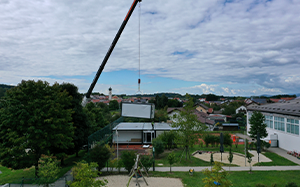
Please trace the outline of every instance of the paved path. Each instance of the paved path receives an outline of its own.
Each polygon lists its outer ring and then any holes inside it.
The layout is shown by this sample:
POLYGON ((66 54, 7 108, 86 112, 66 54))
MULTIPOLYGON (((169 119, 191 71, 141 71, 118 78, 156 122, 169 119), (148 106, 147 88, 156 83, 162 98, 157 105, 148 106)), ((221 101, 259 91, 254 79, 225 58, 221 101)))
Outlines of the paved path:
MULTIPOLYGON (((272 147, 267 150, 274 153, 275 153, 295 163, 299 165, 300 165, 300 159, 298 159, 295 157, 291 155, 288 155, 286 150, 276 147, 272 147)), ((251 138, 247 135, 242 134, 240 133, 236 133, 236 135, 244 139, 245 138, 246 138, 250 141, 253 139, 251 138)))
MULTIPOLYGON (((256 166, 252 167, 253 172, 254 171, 272 171, 274 170, 279 171, 296 170, 300 170, 300 166, 256 166)), ((204 169, 211 169, 211 167, 209 166, 201 167, 190 166, 186 167, 172 167, 172 171, 181 171, 188 172, 189 169, 193 169, 198 172, 203 170, 204 169)), ((250 168, 248 167, 230 167, 230 171, 249 171, 250 168)), ((165 172, 169 172, 170 171, 170 167, 155 167, 155 171, 165 172)), ((222 168, 228 171, 229 171, 229 167, 225 166, 222 168)), ((125 168, 121 168, 121 172, 126 172, 125 168)), ((101 171, 104 173, 106 172, 106 168, 101 171)), ((153 171, 153 170, 152 166, 149 170, 149 171, 153 171)), ((113 171, 118 171, 114 169, 113 171)))
POLYGON ((275 153, 295 163, 299 165, 300 165, 300 159, 298 159, 295 157, 291 155, 288 155, 286 150, 279 148, 269 148, 268 151, 275 153))

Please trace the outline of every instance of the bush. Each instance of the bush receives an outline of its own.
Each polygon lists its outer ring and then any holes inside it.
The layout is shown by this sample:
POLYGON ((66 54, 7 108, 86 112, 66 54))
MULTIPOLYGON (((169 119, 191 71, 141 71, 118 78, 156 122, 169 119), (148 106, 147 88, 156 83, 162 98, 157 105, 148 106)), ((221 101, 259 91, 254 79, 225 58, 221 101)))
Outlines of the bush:
POLYGON ((92 162, 96 162, 98 166, 97 167, 98 171, 99 171, 104 168, 106 163, 109 159, 111 155, 110 149, 108 145, 107 144, 103 146, 104 145, 97 144, 90 152, 90 157, 92 162))
POLYGON ((160 154, 164 152, 165 147, 163 141, 161 139, 157 139, 157 138, 152 141, 153 146, 155 149, 155 153, 157 156, 158 158, 159 154, 160 154))
POLYGON ((262 145, 264 149, 266 149, 270 148, 271 144, 268 142, 262 141, 262 145))
POLYGON ((233 141, 231 138, 231 135, 229 133, 225 133, 224 136, 224 145, 226 146, 230 146, 231 148, 233 141))
POLYGON ((165 131, 164 130, 163 134, 159 135, 158 138, 162 140, 164 143, 167 149, 171 149, 174 141, 176 137, 176 133, 172 131, 167 132, 165 131))
POLYGON ((257 184, 256 183, 255 187, 269 187, 263 184, 259 184, 261 183, 257 184))
POLYGON ((215 146, 218 147, 220 143, 220 136, 213 136, 214 142, 215 142, 215 146))
POLYGON ((286 184, 285 187, 298 187, 298 185, 297 184, 293 182, 290 182, 286 184))
POLYGON ((145 156, 141 156, 141 162, 143 166, 144 166, 147 171, 148 173, 148 171, 153 164, 153 157, 152 156, 148 156, 144 155, 145 156))
POLYGON ((207 148, 209 144, 212 143, 213 139, 213 136, 208 134, 208 136, 207 134, 204 138, 204 141, 207 148))
POLYGON ((122 162, 125 168, 128 172, 128 173, 130 172, 132 168, 135 163, 136 156, 136 152, 134 151, 128 151, 126 150, 122 152, 121 156, 122 162))

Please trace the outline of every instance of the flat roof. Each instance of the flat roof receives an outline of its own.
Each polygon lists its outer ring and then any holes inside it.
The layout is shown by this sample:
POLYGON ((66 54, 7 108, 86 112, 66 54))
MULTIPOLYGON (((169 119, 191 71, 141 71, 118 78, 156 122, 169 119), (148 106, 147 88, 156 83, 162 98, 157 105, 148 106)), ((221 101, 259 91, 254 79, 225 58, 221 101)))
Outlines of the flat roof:
POLYGON ((269 104, 255 106, 251 106, 247 107, 248 110, 253 111, 257 111, 273 113, 291 115, 296 116, 300 116, 300 99, 296 99, 292 100, 269 104))
MULTIPOLYGON (((117 130, 152 130, 152 126, 150 122, 148 123, 142 123, 122 122, 117 125, 117 126, 113 128, 114 132, 117 128, 117 130)), ((180 128, 174 128, 168 123, 154 123, 154 130, 177 130, 180 128)))

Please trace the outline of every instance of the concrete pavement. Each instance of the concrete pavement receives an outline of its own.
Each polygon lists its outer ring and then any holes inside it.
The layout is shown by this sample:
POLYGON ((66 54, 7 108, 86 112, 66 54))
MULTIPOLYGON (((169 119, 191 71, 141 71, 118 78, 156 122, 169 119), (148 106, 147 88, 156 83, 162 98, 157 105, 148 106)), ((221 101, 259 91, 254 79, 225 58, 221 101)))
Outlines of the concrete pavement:
POLYGON ((300 159, 298 159, 295 157, 291 155, 288 155, 286 150, 279 148, 269 148, 268 151, 275 153, 295 163, 299 165, 300 165, 300 159))
MULTIPOLYGON (((300 159, 298 159, 295 157, 291 155, 288 155, 286 150, 276 147, 271 147, 267 150, 269 151, 277 154, 299 165, 300 165, 300 159)), ((236 137, 237 136, 241 138, 245 139, 245 138, 249 140, 250 143, 252 140, 252 138, 247 135, 246 135, 240 133, 236 133, 236 137)))
MULTIPOLYGON (((252 171, 281 171, 296 170, 300 170, 300 166, 252 166, 252 171)), ((209 166, 202 167, 192 166, 189 166, 185 167, 172 167, 172 171, 179 171, 188 172, 190 168, 191 169, 195 169, 193 170, 199 172, 207 168, 208 169, 210 170, 212 168, 209 166)), ((230 167, 230 171, 248 171, 251 169, 248 167, 230 167)), ((155 167, 155 171, 164 172, 168 172, 170 171, 170 167, 155 167)), ((226 169, 224 170, 229 171, 229 167, 228 166, 224 166, 223 169, 226 169)), ((120 172, 126 172, 125 168, 121 168, 120 172)), ((106 168, 100 171, 105 172, 107 171, 106 168)), ((153 171, 153 170, 152 166, 149 170, 149 171, 153 171)), ((117 171, 115 168, 113 171, 117 171)))

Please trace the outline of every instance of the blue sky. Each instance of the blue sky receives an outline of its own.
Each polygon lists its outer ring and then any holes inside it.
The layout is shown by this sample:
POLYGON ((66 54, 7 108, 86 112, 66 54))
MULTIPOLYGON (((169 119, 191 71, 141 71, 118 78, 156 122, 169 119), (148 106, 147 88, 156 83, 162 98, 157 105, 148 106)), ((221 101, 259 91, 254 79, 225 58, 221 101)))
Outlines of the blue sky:
MULTIPOLYGON (((141 45, 141 92, 146 93, 168 92, 202 94, 234 95, 246 96, 267 94, 272 95, 290 93, 300 93, 300 1, 292 0, 226 0, 205 0, 197 1, 175 0, 143 0, 141 4, 141 33, 140 37, 141 45)), ((130 7, 133 0, 112 0, 108 1, 100 0, 75 1, 70 0, 0 0, 0 83, 5 84, 16 85, 23 80, 36 80, 40 79, 51 83, 58 82, 70 82, 78 86, 80 92, 87 91, 110 45, 130 7)), ((121 36, 94 90, 96 92, 108 93, 108 88, 112 87, 114 94, 135 94, 138 90, 138 20, 139 7, 137 6, 121 36)))

